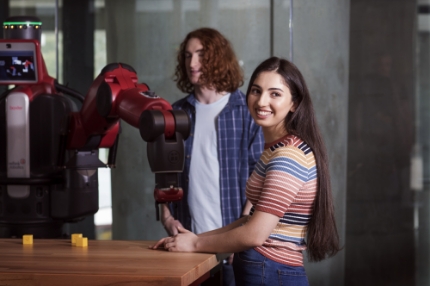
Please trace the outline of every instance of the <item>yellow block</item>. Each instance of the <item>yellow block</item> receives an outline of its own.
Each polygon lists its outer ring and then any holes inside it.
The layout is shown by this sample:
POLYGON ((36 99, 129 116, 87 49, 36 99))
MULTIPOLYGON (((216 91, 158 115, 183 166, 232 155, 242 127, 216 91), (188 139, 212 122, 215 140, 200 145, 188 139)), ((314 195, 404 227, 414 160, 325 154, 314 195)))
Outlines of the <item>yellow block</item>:
POLYGON ((73 245, 76 244, 77 240, 77 238, 82 237, 82 234, 80 233, 75 233, 71 235, 71 242, 73 245))
POLYGON ((33 243, 33 235, 29 234, 25 234, 27 235, 23 235, 22 240, 23 244, 26 245, 32 245, 33 243))
POLYGON ((86 237, 78 237, 76 240, 76 246, 81 247, 87 247, 88 245, 88 238, 86 237))

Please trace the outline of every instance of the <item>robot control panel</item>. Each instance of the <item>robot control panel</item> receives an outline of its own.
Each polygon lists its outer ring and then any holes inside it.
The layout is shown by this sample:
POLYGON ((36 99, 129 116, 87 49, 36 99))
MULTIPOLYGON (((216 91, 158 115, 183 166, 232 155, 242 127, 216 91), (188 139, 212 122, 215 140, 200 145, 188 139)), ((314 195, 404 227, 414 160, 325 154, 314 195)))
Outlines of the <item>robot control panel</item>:
POLYGON ((41 54, 39 45, 37 41, 23 41, 15 40, 13 41, 8 41, 0 43, 0 84, 4 85, 9 84, 9 85, 16 84, 35 84, 39 82, 39 74, 42 72, 37 69, 43 65, 40 63, 41 59, 37 56, 41 54))

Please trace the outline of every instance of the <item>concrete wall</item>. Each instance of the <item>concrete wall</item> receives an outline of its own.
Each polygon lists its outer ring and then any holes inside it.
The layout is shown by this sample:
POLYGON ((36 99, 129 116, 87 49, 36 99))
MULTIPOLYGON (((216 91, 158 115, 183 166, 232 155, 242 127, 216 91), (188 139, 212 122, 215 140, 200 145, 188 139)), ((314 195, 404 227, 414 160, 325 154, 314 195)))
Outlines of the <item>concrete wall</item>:
MULTIPOLYGON (((339 0, 328 0, 323 2, 319 1, 294 1, 293 12, 293 61, 303 73, 309 87, 317 117, 328 151, 333 193, 335 198, 336 216, 341 242, 345 246, 346 178, 347 148, 347 139, 349 60, 349 1, 339 0)), ((334 257, 319 263, 306 263, 306 267, 311 285, 343 285, 344 274, 344 263, 345 249, 334 257)))

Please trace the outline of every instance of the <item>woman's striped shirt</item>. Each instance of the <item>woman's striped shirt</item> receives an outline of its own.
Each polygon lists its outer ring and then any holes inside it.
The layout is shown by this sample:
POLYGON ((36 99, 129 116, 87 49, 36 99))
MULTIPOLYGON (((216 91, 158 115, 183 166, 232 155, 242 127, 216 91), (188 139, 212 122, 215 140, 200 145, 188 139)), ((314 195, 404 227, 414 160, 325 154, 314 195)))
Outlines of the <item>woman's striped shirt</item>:
POLYGON ((280 219, 277 225, 263 245, 254 249, 271 260, 288 265, 297 266, 303 266, 303 256, 302 251, 306 249, 305 241, 307 226, 311 217, 313 204, 317 189, 317 174, 315 158, 313 152, 305 142, 296 136, 288 135, 275 142, 266 145, 261 157, 247 183, 246 195, 253 206, 251 210, 251 216, 255 210, 269 213, 278 216, 280 219))

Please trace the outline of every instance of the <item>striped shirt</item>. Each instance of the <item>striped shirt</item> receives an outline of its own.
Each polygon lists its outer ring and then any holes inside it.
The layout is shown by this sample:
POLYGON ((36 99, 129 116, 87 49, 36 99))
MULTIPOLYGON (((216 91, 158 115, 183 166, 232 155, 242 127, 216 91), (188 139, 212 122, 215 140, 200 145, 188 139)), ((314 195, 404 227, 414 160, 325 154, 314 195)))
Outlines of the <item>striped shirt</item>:
MULTIPOLYGON (((217 135, 217 147, 220 173, 220 193, 222 221, 224 226, 229 224, 240 218, 246 199, 245 190, 247 181, 264 148, 264 138, 260 127, 256 125, 249 112, 246 102, 245 96, 239 89, 231 93, 229 101, 219 115, 216 123, 217 135)), ((175 109, 181 109, 187 112, 191 121, 190 137, 185 142, 185 158, 184 169, 180 177, 180 184, 184 191, 184 195, 183 199, 171 207, 171 211, 175 217, 181 222, 186 229, 191 229, 191 219, 188 204, 188 192, 189 174, 193 145, 196 116, 195 112, 196 98, 191 94, 171 105, 175 109)))
POLYGON ((246 195, 252 204, 251 216, 257 210, 275 215, 280 218, 279 222, 263 245, 254 249, 266 257, 280 263, 293 266, 303 266, 303 256, 302 251, 306 249, 305 241, 307 226, 312 215, 312 209, 317 189, 317 173, 314 155, 308 145, 299 138, 293 135, 288 135, 275 142, 266 145, 261 157, 247 183, 246 195))

